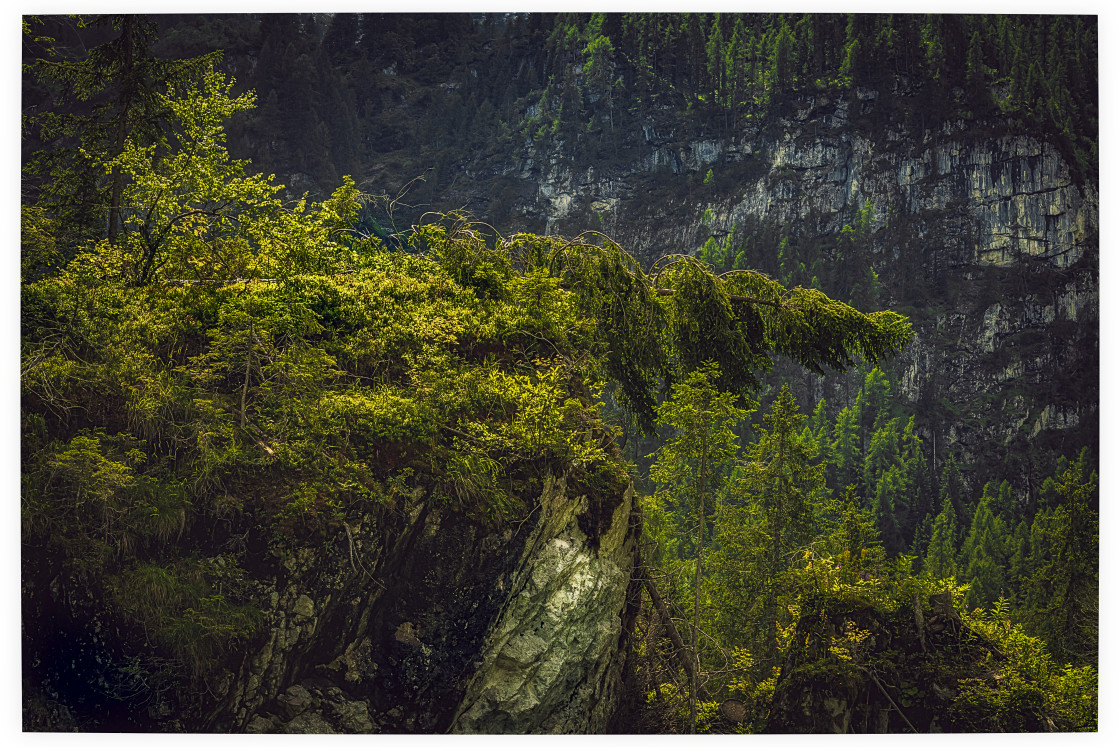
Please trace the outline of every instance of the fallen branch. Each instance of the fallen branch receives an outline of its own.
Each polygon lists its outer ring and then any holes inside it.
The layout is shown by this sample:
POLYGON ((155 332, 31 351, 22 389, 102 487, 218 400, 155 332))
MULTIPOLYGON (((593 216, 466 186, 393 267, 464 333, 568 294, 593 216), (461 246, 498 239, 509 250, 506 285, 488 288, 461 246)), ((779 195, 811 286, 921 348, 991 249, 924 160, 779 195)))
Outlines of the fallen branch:
MULTIPOLYGON (((691 681, 695 671, 691 657, 687 655, 688 649, 685 645, 670 615, 664 602, 652 580, 646 577, 644 583, 659 614, 669 636, 675 647, 675 655, 684 668, 691 681)), ((708 699, 708 694, 701 684, 698 694, 708 699)))
POLYGON ((898 712, 904 721, 915 734, 920 733, 909 720, 901 709, 889 694, 880 682, 870 670, 860 665, 856 665, 858 669, 864 672, 877 686, 890 703, 898 712))

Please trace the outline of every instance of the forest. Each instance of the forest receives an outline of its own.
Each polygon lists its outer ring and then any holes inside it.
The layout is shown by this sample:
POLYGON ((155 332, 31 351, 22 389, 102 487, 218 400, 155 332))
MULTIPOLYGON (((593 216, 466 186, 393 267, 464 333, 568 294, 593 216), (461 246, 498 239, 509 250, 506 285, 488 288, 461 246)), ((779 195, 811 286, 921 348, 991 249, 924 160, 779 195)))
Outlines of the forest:
MULTIPOLYGON (((24 17, 20 315, 21 573, 24 731, 196 731, 292 730, 304 711, 289 704, 319 651, 311 644, 255 707, 246 695, 259 650, 279 650, 277 594, 329 555, 354 574, 339 585, 296 590, 328 607, 356 590, 426 583, 407 576, 396 527, 417 514, 505 541, 546 520, 542 497, 561 476, 578 500, 578 532, 592 555, 605 548, 624 495, 634 544, 616 648, 625 649, 608 730, 649 733, 1096 731, 1099 621, 1099 436, 1011 438, 984 455, 954 447, 943 431, 956 404, 909 398, 900 361, 939 292, 922 285, 920 266, 872 264, 875 225, 900 234, 909 224, 859 201, 836 234, 803 240, 786 228, 737 225, 683 251, 657 256, 622 245, 603 220, 547 224, 527 211, 505 164, 518 147, 562 140, 567 159, 621 163, 651 111, 698 137, 723 138, 746 127, 777 128, 805 92, 907 89, 906 121, 986 117, 1054 144, 1079 187, 1098 183, 1096 19, 1076 16, 786 14, 370 14, 24 17), (845 705, 827 717, 802 713, 809 697, 845 705), (845 381, 809 391, 805 379, 845 381)), ((329 680, 368 714, 337 731, 431 731, 396 719, 378 686, 348 676, 329 680)), ((414 635, 386 612, 381 678, 414 635)), ((467 709, 432 699, 439 731, 461 724, 467 709)), ((699 192, 731 182, 715 165, 690 183, 699 192)), ((1096 372, 1070 372, 1070 383, 1095 400, 1096 372)))

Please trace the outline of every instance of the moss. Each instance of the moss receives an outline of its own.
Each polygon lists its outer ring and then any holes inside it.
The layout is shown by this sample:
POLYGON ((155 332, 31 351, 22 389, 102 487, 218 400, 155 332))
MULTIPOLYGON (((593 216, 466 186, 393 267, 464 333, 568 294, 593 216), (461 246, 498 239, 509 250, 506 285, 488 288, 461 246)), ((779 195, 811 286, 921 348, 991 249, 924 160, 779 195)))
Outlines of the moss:
POLYGON ((598 462, 586 468, 582 468, 575 474, 569 477, 568 490, 571 495, 585 495, 587 499, 587 509, 577 517, 578 527, 588 537, 588 544, 594 551, 599 548, 601 535, 611 528, 614 514, 623 501, 630 483, 629 476, 618 462, 598 462))

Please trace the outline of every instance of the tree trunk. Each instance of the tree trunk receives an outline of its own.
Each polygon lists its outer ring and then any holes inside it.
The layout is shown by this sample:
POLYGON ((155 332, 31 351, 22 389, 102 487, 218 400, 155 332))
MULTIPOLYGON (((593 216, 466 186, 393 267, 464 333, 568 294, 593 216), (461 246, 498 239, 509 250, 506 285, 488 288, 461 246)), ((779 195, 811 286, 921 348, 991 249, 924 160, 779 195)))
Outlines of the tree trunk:
POLYGON ((694 666, 688 650, 664 602, 652 580, 647 577, 644 582, 653 603, 660 617, 661 624, 665 626, 666 631, 675 648, 675 654, 692 682, 694 677, 694 666))
POLYGON ((691 717, 690 734, 695 734, 697 719, 697 706, 698 674, 700 666, 698 646, 700 595, 700 588, 702 577, 703 544, 704 538, 705 516, 706 467, 707 445, 707 428, 705 422, 701 428, 701 445, 700 454, 701 458, 698 505, 699 509, 699 525, 694 596, 694 613, 691 654, 694 658, 694 666, 691 679, 690 690, 690 711, 691 717))
MULTIPOLYGON (((122 21, 122 67, 124 71, 122 78, 122 89, 119 96, 117 132, 110 155, 115 158, 121 154, 128 134, 129 111, 132 106, 135 91, 134 70, 135 61, 134 40, 134 31, 137 20, 137 16, 125 15, 122 21)), ((110 192, 110 202, 107 232, 107 237, 110 243, 115 243, 121 227, 120 215, 124 183, 124 175, 118 165, 113 168, 110 192)))

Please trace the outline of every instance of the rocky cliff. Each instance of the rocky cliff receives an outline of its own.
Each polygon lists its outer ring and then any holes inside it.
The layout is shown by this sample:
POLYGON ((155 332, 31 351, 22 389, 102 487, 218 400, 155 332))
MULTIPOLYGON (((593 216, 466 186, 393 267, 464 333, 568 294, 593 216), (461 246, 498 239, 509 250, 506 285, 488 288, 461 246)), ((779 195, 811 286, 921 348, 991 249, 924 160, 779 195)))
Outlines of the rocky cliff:
MULTIPOLYGON (((637 550, 632 488, 618 484, 603 493, 563 476, 548 479, 528 518, 501 528, 481 524, 417 496, 394 511, 348 523, 326 544, 293 542, 279 549, 274 567, 249 569, 257 598, 268 601, 259 634, 230 661, 241 663, 212 673, 191 687, 150 688, 140 697, 118 686, 126 677, 129 662, 114 658, 113 634, 85 636, 59 631, 68 648, 44 664, 36 653, 35 671, 46 674, 44 690, 34 678, 26 682, 25 729, 288 733, 581 733, 605 731, 617 705, 634 610, 626 601, 637 550), (95 703, 96 695, 112 685, 116 703, 95 703), (52 678, 55 669, 70 671, 52 678)), ((96 603, 91 598, 59 614, 75 624, 97 620, 96 603)))
POLYGON ((998 668, 1008 660, 986 636, 969 625, 954 609, 948 594, 937 594, 886 615, 864 602, 838 604, 826 609, 808 611, 798 620, 794 640, 784 659, 764 733, 872 733, 917 734, 988 731, 1007 732, 1039 732, 1062 730, 1048 714, 1042 691, 1010 680, 998 668), (978 693, 994 701, 1003 700, 1001 710, 977 707, 978 693), (970 697, 959 697, 967 689, 970 697))
MULTIPOLYGON (((897 83, 894 89, 801 95, 778 116, 749 126, 730 137, 703 136, 692 121, 653 111, 640 129, 620 136, 624 146, 610 157, 588 160, 585 146, 558 138, 531 142, 511 158, 506 172, 524 181, 529 196, 513 207, 515 218, 542 230, 573 234, 592 227, 606 232, 647 262, 675 252, 695 253, 711 237, 745 253, 746 264, 798 285, 819 281, 827 293, 865 307, 891 308, 912 318, 918 338, 891 368, 919 412, 919 426, 935 457, 950 447, 976 468, 979 482, 994 476, 1012 481, 1024 500, 1046 472, 1021 455, 1067 453, 1098 442, 1099 200, 1094 184, 1076 180, 1063 154, 1043 137, 1012 133, 1008 122, 958 119, 934 123, 915 113, 914 92, 897 83), (879 280, 873 292, 856 288, 868 266, 879 280)), ((854 399, 854 379, 811 377, 801 389, 802 407, 811 408, 824 393, 833 402, 854 399)), ((786 378, 803 375, 783 369, 786 378)))

